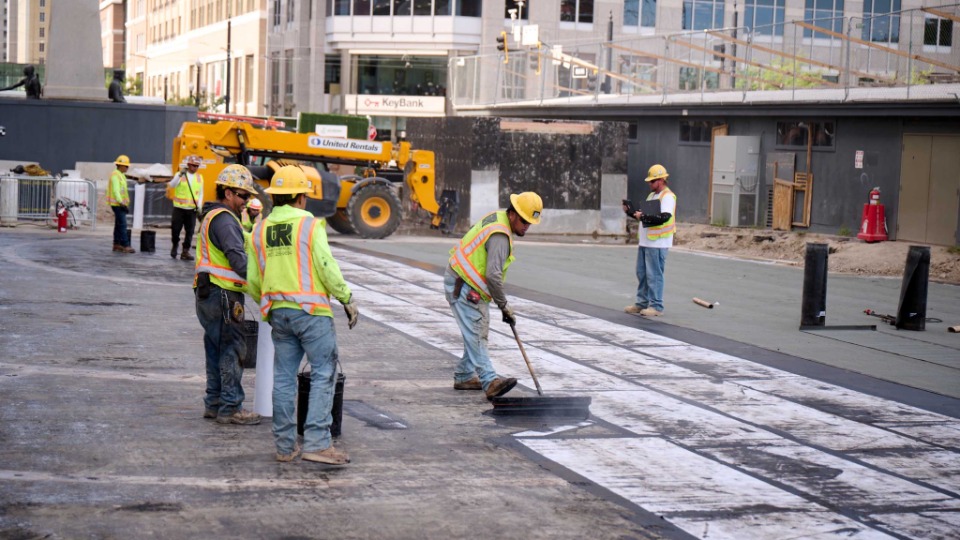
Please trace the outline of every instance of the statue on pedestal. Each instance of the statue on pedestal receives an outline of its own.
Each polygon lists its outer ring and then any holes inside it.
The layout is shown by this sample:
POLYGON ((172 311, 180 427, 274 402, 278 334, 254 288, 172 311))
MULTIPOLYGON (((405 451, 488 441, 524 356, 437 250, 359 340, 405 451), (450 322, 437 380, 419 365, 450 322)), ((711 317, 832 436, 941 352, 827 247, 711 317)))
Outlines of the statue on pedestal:
POLYGON ((35 73, 35 69, 33 65, 26 65, 23 70, 24 78, 12 85, 5 88, 0 89, 0 91, 12 90, 21 86, 25 86, 26 93, 28 99, 41 99, 42 90, 39 78, 35 73))
POLYGON ((126 101, 123 95, 123 86, 125 71, 116 68, 113 72, 113 79, 109 85, 108 96, 111 101, 121 103, 126 102, 126 101))

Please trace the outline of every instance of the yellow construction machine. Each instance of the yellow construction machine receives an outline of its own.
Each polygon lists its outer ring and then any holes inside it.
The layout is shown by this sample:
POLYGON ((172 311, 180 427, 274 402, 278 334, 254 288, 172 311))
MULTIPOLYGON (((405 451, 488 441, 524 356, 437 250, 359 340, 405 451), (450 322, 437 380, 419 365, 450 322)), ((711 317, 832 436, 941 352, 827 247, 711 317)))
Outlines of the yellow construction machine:
MULTIPOLYGON (((225 166, 234 163, 246 165, 254 175, 261 190, 267 186, 274 170, 281 166, 291 164, 300 165, 317 185, 323 187, 313 194, 307 208, 319 217, 325 217, 333 229, 344 234, 356 233, 365 238, 383 238, 393 233, 399 226, 402 215, 401 191, 406 190, 411 201, 430 214, 432 228, 446 227, 443 213, 452 214, 456 209, 441 211, 435 195, 435 164, 433 151, 415 149, 407 142, 394 143, 330 137, 256 128, 244 121, 221 121, 214 124, 185 122, 173 142, 173 170, 182 170, 189 155, 199 155, 203 161, 200 172, 205 178, 204 201, 214 200, 216 177, 225 166), (329 165, 345 165, 357 174, 338 176, 329 171, 329 165)), ((265 207, 265 216, 270 210, 270 198, 261 192, 259 196, 265 207)))

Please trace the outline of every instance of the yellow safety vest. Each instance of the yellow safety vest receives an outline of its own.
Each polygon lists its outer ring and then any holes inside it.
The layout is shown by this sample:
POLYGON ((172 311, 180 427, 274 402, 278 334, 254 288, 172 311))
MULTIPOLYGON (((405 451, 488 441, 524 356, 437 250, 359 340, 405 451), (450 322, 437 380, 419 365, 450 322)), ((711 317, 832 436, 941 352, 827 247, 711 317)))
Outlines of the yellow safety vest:
POLYGON ((196 209, 201 197, 203 186, 203 177, 199 173, 193 174, 194 178, 191 182, 190 173, 181 173, 181 179, 174 190, 173 205, 178 208, 187 209, 196 209))
POLYGON ((647 200, 652 200, 655 198, 662 201, 667 195, 675 197, 675 209, 668 221, 660 225, 647 228, 647 238, 651 240, 656 240, 673 236, 676 229, 675 223, 676 213, 676 195, 668 188, 665 187, 660 193, 649 193, 647 200))
POLYGON ((272 310, 282 308, 301 309, 311 315, 333 317, 328 293, 320 274, 314 266, 312 248, 316 238, 325 238, 324 220, 305 216, 299 219, 277 223, 262 221, 256 224, 251 235, 252 246, 259 272, 262 277, 260 307, 264 322, 269 320, 269 314, 272 310))
POLYGON ((247 282, 245 276, 242 277, 231 268, 229 261, 224 253, 209 241, 209 230, 212 220, 221 213, 226 212, 240 225, 239 221, 234 214, 225 208, 217 208, 206 215, 201 225, 201 233, 199 237, 195 267, 194 289, 197 285, 197 278, 200 273, 208 273, 212 283, 224 289, 240 292, 243 292, 247 282))
POLYGON ((504 264, 502 276, 505 281, 507 269, 515 259, 512 242, 512 232, 506 211, 498 211, 489 214, 472 226, 463 238, 458 246, 451 249, 449 263, 453 270, 469 285, 478 292, 485 302, 490 302, 491 298, 486 280, 487 254, 485 246, 486 242, 492 234, 501 233, 506 234, 510 242, 510 254, 504 264))
POLYGON ((127 186, 127 182, 125 174, 116 168, 111 174, 108 185, 107 194, 107 201, 110 206, 128 206, 130 201, 127 186))
POLYGON ((248 214, 245 211, 242 215, 242 219, 241 224, 246 232, 251 232, 254 226, 254 222, 250 219, 248 214))

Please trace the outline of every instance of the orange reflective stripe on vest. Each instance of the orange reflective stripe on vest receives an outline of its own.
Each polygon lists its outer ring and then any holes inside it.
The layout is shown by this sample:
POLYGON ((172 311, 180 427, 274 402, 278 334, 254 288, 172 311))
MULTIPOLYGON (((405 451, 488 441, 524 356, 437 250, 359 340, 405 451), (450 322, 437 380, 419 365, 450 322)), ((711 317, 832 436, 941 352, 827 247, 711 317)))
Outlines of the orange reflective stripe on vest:
POLYGON ((209 242, 209 230, 212 220, 221 213, 228 212, 233 219, 237 218, 225 208, 217 208, 204 217, 197 247, 197 256, 195 266, 195 275, 202 273, 209 273, 213 282, 222 288, 238 291, 242 291, 247 282, 245 278, 233 271, 225 254, 209 242))

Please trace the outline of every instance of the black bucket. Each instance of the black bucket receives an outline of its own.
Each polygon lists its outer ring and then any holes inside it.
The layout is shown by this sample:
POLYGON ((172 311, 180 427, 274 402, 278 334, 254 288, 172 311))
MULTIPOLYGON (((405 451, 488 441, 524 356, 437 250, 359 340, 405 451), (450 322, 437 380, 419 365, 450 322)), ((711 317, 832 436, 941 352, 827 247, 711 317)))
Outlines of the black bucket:
POLYGON ((259 325, 258 320, 243 320, 242 334, 246 345, 246 355, 240 358, 240 364, 243 369, 256 369, 259 325))
POLYGON ((150 253, 155 252, 155 244, 156 232, 154 231, 142 230, 140 237, 140 249, 141 253, 150 253))
MULTIPOLYGON (((300 372, 298 376, 297 432, 302 436, 304 432, 304 428, 308 409, 309 398, 309 394, 311 386, 311 372, 300 372)), ((343 373, 338 373, 336 381, 335 390, 332 408, 332 423, 330 427, 331 437, 337 437, 341 436, 342 426, 343 392, 344 392, 345 376, 343 373)))

